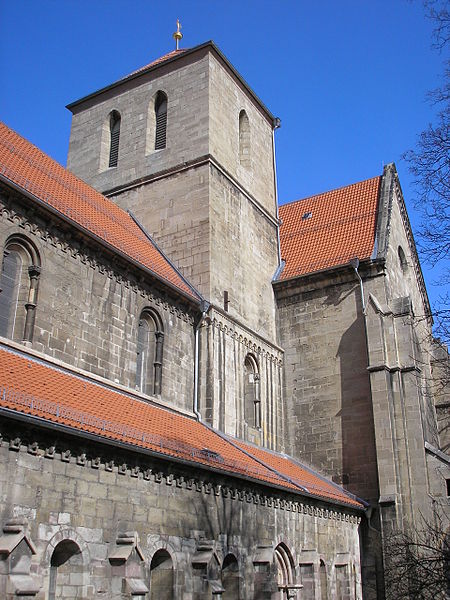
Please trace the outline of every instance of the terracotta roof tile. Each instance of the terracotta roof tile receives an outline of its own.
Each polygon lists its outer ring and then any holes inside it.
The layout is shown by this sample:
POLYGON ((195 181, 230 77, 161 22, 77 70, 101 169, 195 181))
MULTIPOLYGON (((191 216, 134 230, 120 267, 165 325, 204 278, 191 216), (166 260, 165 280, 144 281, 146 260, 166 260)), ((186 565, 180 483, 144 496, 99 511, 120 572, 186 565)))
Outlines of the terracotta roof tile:
POLYGON ((15 185, 38 198, 41 202, 58 211, 62 216, 67 217, 87 231, 105 241, 114 249, 119 251, 149 270, 159 278, 171 284, 192 298, 199 299, 198 295, 190 288, 157 247, 146 236, 128 213, 67 170, 36 147, 0 122, 0 174, 15 185))
POLYGON ((62 425, 151 450, 166 457, 172 457, 207 466, 215 470, 251 478, 299 493, 305 488, 310 495, 360 509, 362 504, 346 493, 290 460, 267 451, 257 449, 241 442, 233 442, 198 421, 140 400, 57 367, 51 366, 33 357, 2 347, 0 351, 0 407, 62 425))
POLYGON ((370 257, 374 247, 379 188, 381 177, 377 177, 284 205, 279 208, 279 215, 282 222, 280 229, 280 240, 282 257, 286 264, 281 275, 282 280, 346 264, 354 257, 364 260, 370 257))
POLYGON ((118 81, 120 81, 127 78, 137 74, 157 65, 162 63, 184 53, 188 49, 177 49, 179 50, 174 50, 164 55, 144 66, 132 72, 118 81))

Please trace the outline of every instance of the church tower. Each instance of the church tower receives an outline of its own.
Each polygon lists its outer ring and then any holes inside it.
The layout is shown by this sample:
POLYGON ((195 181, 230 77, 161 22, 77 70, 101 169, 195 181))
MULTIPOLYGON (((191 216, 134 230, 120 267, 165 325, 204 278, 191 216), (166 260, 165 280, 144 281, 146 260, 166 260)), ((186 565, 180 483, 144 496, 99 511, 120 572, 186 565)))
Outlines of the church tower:
POLYGON ((208 333, 202 336, 202 357, 208 367, 201 389, 201 413, 210 423, 232 434, 276 447, 275 440, 281 428, 281 351, 276 342, 274 295, 271 282, 279 266, 277 205, 274 157, 274 131, 280 124, 214 44, 208 42, 190 49, 177 49, 122 79, 69 105, 73 116, 67 168, 131 213, 211 306, 208 316, 208 333))

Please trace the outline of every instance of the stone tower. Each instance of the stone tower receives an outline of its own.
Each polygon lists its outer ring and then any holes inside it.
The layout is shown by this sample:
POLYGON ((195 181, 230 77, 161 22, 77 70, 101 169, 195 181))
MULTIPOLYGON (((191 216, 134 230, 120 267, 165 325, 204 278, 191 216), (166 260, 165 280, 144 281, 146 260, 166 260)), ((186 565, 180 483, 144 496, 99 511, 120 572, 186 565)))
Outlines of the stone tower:
POLYGON ((275 438, 280 435, 281 351, 276 344, 274 296, 271 283, 279 265, 277 205, 274 160, 274 130, 279 123, 211 41, 188 50, 176 50, 111 85, 69 105, 73 117, 67 168, 131 213, 210 304, 208 329, 201 339, 204 371, 202 380, 200 409, 204 418, 225 431, 275 446, 275 438))

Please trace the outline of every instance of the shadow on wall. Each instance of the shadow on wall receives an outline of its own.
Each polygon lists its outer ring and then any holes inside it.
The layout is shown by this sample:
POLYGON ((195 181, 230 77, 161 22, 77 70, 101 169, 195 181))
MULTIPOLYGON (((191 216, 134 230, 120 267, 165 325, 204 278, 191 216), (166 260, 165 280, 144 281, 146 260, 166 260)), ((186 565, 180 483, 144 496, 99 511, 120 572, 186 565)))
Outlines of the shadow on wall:
POLYGON ((337 352, 340 362, 341 384, 341 408, 337 415, 341 419, 342 469, 338 483, 353 493, 367 500, 377 501, 378 497, 377 470, 374 426, 369 375, 367 371, 368 361, 365 328, 360 299, 358 299, 358 314, 356 319, 342 336, 337 352))

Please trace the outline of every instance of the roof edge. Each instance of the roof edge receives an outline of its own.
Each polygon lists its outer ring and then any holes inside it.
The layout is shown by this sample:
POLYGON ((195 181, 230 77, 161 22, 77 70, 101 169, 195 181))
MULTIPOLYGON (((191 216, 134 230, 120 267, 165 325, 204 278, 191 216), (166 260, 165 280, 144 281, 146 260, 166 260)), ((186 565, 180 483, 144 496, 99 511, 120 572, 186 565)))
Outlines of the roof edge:
POLYGON ((236 78, 244 87, 253 99, 259 106, 273 124, 276 120, 276 118, 252 89, 243 77, 239 73, 212 40, 206 42, 185 50, 184 52, 168 58, 168 59, 153 65, 151 64, 147 67, 137 71, 102 88, 66 105, 66 108, 73 113, 73 109, 79 105, 123 84, 138 78, 143 75, 156 70, 164 65, 169 64, 184 57, 189 56, 201 50, 209 48, 214 51, 236 78))
POLYGON ((139 269, 143 271, 184 298, 192 303, 199 303, 202 301, 192 296, 171 282, 150 269, 97 235, 93 232, 69 217, 56 208, 48 204, 40 198, 22 186, 16 183, 0 172, 0 182, 1 182, 22 194, 37 204, 45 210, 56 216, 98 243, 103 247, 107 249, 114 254, 119 256, 139 269))

